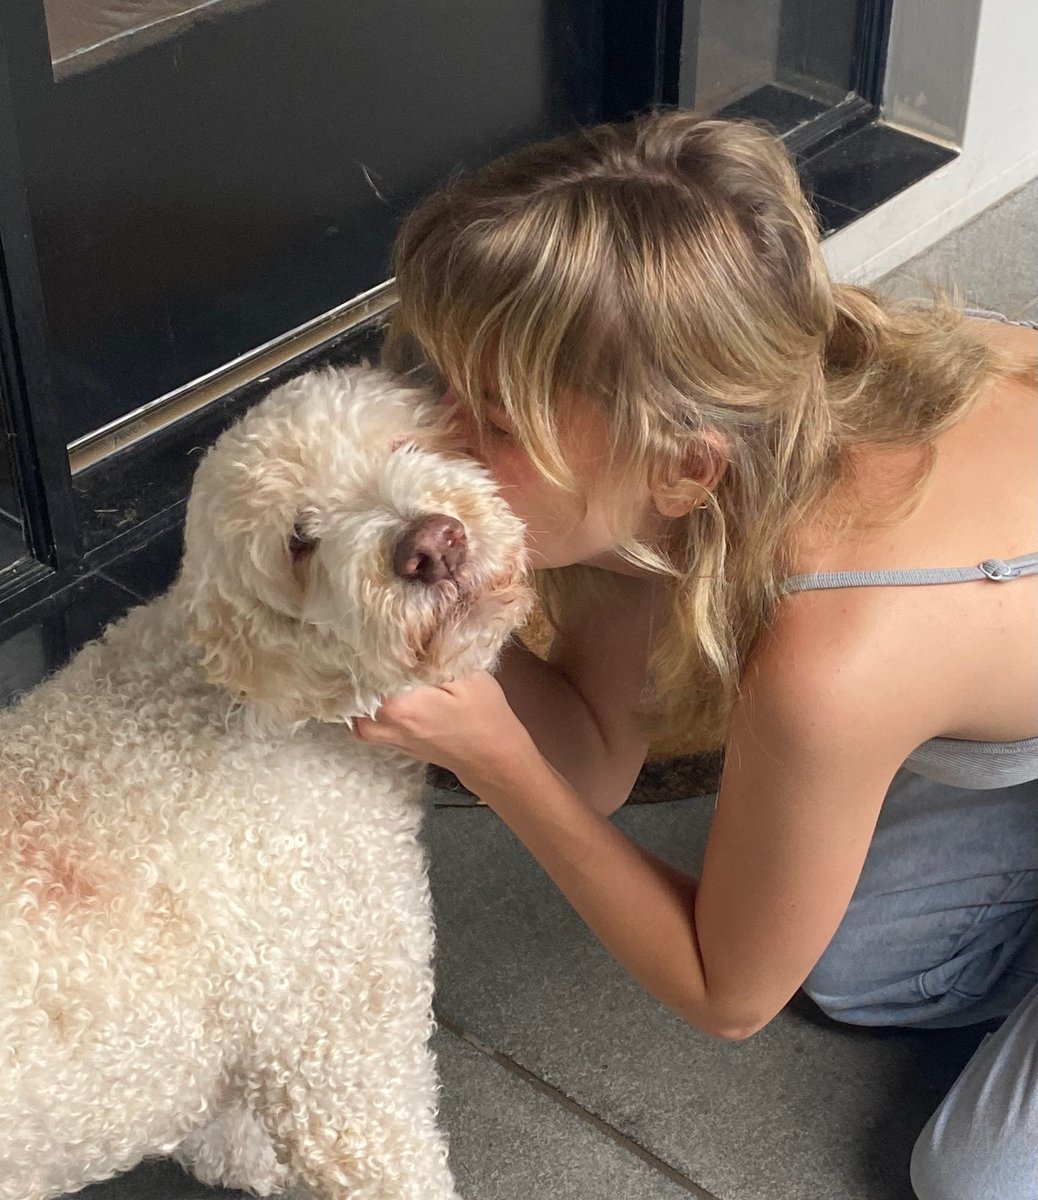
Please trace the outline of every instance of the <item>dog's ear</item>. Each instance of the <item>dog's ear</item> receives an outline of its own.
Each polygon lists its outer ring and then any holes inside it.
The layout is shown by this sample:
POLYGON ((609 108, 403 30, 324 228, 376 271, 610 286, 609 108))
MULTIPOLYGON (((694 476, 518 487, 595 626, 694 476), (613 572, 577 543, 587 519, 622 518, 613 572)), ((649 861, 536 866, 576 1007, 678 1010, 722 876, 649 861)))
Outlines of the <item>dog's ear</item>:
POLYGON ((298 619, 307 625, 340 625, 343 617, 342 606, 344 602, 341 589, 335 585, 329 573, 328 564, 342 563, 348 556, 349 546, 343 546, 342 541, 334 535, 312 541, 306 549, 292 557, 292 570, 300 589, 298 619))
POLYGON ((215 587, 194 595, 187 609, 189 637, 203 652, 203 665, 210 682, 225 687, 232 695, 243 696, 250 694, 250 686, 259 674, 253 640, 249 637, 248 618, 221 596, 215 587))
POLYGON ((299 620, 258 606, 245 613, 220 595, 215 587, 195 592, 186 608, 189 638, 202 650, 202 664, 208 681, 225 689, 235 699, 245 704, 252 715, 271 722, 270 729, 281 728, 309 720, 336 721, 374 710, 375 696, 359 703, 349 658, 322 664, 313 651, 313 640, 322 641, 318 631, 301 627, 299 620))

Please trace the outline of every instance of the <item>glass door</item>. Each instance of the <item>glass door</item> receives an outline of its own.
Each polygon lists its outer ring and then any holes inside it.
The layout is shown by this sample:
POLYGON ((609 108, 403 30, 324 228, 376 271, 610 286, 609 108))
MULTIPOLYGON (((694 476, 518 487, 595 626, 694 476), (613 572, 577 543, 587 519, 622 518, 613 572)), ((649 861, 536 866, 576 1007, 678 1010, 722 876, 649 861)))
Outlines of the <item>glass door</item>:
POLYGON ((605 35, 605 95, 607 116, 616 119, 653 105, 670 105, 725 117, 754 119, 767 123, 797 154, 878 114, 892 0, 659 0, 655 5, 629 0, 612 0, 605 35))
POLYGON ((417 197, 461 164, 482 161, 514 145, 600 116, 602 0, 521 0, 503 5, 470 0, 47 0, 42 4, 8 4, 0 17, 6 42, 21 155, 46 317, 53 396, 69 446, 283 336, 386 281, 394 229, 417 197))
POLYGON ((693 14, 698 26, 693 69, 683 81, 684 100, 700 111, 767 120, 783 136, 847 99, 855 91, 860 0, 698 0, 693 14))

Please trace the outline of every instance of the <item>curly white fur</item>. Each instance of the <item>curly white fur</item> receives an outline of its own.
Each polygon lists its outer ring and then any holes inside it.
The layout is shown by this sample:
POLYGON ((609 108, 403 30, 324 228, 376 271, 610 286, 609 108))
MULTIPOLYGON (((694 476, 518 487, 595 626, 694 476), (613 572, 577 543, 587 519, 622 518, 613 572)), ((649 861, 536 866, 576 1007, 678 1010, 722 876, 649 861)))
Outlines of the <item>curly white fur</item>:
POLYGON ((343 1200, 443 1200, 455 1196, 437 1126, 435 1069, 430 1053, 433 930, 419 829, 423 769, 397 753, 353 742, 337 724, 373 710, 386 694, 493 664, 502 642, 527 612, 521 527, 479 466, 449 450, 435 404, 380 372, 356 369, 309 374, 279 389, 219 439, 198 470, 189 506, 183 569, 168 595, 131 613, 0 719, 0 1200, 42 1200, 130 1168, 147 1155, 173 1154, 203 1181, 270 1194, 295 1184, 343 1200), (454 578, 429 586, 393 576, 392 547, 408 523, 434 511, 459 518, 468 532, 469 562, 454 578))

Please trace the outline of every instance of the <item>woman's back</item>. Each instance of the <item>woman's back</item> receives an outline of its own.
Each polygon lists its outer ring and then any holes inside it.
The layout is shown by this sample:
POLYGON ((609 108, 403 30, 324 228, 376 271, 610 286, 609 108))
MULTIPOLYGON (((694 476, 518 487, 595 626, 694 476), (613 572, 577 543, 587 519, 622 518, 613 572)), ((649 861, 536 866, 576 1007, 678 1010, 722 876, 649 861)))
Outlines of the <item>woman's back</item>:
MULTIPOLYGON (((1008 559, 1038 551, 1038 409, 1033 382, 1013 377, 994 382, 970 413, 936 439, 934 465, 918 505, 903 520, 855 535, 826 537, 817 524, 801 531, 794 557, 796 574, 974 566, 990 558, 1008 559)), ((998 583, 986 580, 931 587, 891 586, 800 591, 782 603, 810 609, 811 621, 797 621, 798 628, 853 627, 867 649, 870 633, 901 626, 913 650, 904 670, 928 672, 936 698, 934 736, 1007 743, 1038 736, 1038 575, 998 583)), ((884 499, 915 462, 912 450, 863 451, 857 456, 853 503, 866 509, 871 498, 884 499)), ((1018 355, 1038 355, 1038 332, 1029 328, 977 320, 986 338, 1018 355)))

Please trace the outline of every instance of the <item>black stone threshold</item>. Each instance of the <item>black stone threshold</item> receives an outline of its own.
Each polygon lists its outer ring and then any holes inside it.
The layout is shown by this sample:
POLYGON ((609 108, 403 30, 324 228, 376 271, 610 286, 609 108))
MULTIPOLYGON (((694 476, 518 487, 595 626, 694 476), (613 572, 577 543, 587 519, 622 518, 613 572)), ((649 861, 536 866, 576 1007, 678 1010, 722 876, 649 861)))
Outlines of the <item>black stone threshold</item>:
POLYGON ((877 208, 885 202, 956 158, 959 153, 954 149, 873 120, 798 161, 801 179, 818 215, 823 237, 830 235, 877 208))

